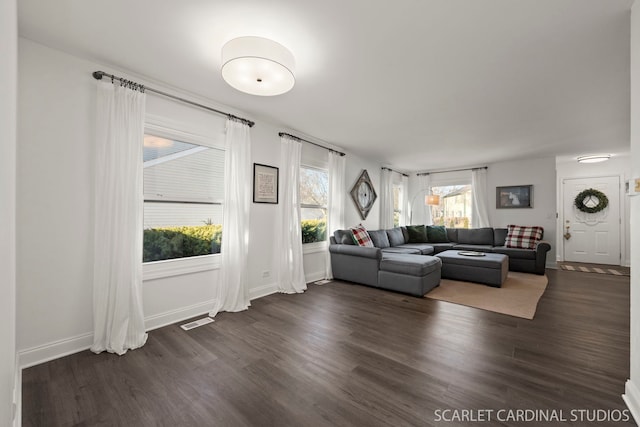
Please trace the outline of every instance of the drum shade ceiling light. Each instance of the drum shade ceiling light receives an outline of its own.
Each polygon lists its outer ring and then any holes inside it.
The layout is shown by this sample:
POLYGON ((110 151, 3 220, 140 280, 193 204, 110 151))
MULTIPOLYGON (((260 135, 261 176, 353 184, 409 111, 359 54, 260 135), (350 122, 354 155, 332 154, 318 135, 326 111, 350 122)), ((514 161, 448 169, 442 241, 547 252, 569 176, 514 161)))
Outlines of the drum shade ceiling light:
POLYGON ((580 163, 596 163, 606 161, 610 159, 611 155, 607 154, 603 154, 605 155, 595 155, 581 156, 576 159, 580 163))
POLYGON ((240 37, 229 41, 222 47, 222 77, 229 85, 238 90, 249 94, 261 96, 272 96, 285 93, 293 88, 295 81, 295 60, 292 53, 285 47, 271 40, 259 37, 240 37))

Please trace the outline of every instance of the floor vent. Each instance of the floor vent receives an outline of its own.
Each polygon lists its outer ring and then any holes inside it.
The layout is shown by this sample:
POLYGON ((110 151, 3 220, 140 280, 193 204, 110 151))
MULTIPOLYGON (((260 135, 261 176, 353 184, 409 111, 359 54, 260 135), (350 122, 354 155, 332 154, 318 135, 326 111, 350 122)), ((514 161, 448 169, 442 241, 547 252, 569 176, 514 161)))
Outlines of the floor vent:
POLYGON ((193 329, 197 327, 205 325, 214 322, 213 318, 207 317, 206 317, 183 325, 181 325, 181 328, 186 331, 193 329))
POLYGON ((331 280, 330 280, 322 279, 324 280, 319 280, 313 283, 316 285, 324 285, 331 282, 331 280))

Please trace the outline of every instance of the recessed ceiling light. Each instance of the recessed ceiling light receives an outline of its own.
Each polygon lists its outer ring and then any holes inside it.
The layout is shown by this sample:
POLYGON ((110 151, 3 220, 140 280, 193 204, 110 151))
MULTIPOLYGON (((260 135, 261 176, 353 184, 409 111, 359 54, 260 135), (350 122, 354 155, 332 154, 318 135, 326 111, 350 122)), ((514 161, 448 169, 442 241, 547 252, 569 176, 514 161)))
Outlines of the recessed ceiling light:
POLYGON ((611 155, 607 154, 602 154, 604 155, 597 155, 581 156, 576 159, 580 163, 596 163, 606 161, 610 159, 611 155))
POLYGON ((295 60, 292 53, 286 48, 278 43, 271 40, 259 37, 240 37, 229 41, 222 47, 222 77, 228 84, 236 89, 249 94, 261 96, 272 96, 285 93, 293 88, 295 81, 295 60))

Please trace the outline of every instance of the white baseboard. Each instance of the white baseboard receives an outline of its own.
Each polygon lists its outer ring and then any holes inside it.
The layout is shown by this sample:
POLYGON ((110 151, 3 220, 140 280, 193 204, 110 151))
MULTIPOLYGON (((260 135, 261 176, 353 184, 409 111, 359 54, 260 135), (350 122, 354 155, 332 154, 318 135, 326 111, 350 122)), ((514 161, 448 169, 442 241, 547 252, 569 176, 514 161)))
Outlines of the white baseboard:
MULTIPOLYGON (((27 368, 72 354, 87 350, 93 345, 93 332, 88 333, 52 342, 20 351, 18 354, 18 365, 21 370, 27 368)), ((159 314, 145 318, 145 329, 149 331, 194 317, 207 314, 215 304, 215 300, 210 300, 204 302, 159 314)))
POLYGON ((93 333, 88 333, 79 335, 19 351, 18 356, 19 365, 20 369, 24 369, 33 366, 68 355, 89 349, 93 342, 93 333))
POLYGON ((318 271, 320 272, 308 273, 310 274, 305 274, 305 279, 307 283, 309 283, 324 279, 326 275, 324 271, 318 271))
POLYGON ((632 381, 633 380, 627 380, 625 387, 625 394, 621 395, 623 399, 630 411, 636 423, 640 425, 640 391, 632 381))
POLYGON ((258 299, 278 292, 278 287, 276 283, 272 283, 264 285, 254 288, 250 289, 249 294, 250 300, 258 299))
POLYGON ((173 310, 151 316, 145 317, 145 325, 146 331, 150 331, 175 323, 198 316, 207 314, 211 311, 215 304, 216 300, 212 299, 207 301, 173 310))

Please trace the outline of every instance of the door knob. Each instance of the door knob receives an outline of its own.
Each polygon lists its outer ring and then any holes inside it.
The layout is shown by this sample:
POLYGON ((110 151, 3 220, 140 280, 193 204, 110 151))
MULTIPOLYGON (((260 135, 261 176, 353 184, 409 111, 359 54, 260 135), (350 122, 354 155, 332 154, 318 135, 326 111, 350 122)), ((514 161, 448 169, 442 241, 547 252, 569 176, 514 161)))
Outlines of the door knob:
POLYGON ((566 239, 564 240, 569 240, 571 237, 571 233, 569 231, 570 227, 568 224, 566 227, 566 231, 563 235, 563 237, 566 239))

